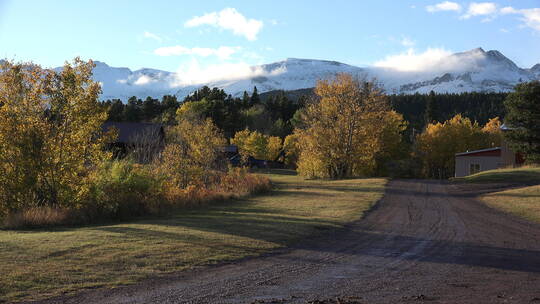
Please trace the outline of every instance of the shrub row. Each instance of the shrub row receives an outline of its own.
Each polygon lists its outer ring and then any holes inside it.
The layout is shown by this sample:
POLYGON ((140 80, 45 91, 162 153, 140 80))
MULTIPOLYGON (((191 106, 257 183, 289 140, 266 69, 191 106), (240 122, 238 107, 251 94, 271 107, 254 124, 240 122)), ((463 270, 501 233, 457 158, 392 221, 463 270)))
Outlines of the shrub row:
POLYGON ((89 188, 82 204, 76 207, 61 207, 37 206, 10 213, 4 219, 3 224, 4 228, 27 228, 48 226, 85 224, 108 220, 123 220, 138 216, 147 215, 163 214, 175 209, 224 200, 243 197, 271 190, 271 183, 267 178, 249 173, 245 168, 231 168, 226 172, 214 171, 205 183, 192 184, 185 188, 181 188, 167 182, 167 176, 157 173, 153 166, 137 164, 129 160, 115 160, 103 162, 89 177, 89 188))

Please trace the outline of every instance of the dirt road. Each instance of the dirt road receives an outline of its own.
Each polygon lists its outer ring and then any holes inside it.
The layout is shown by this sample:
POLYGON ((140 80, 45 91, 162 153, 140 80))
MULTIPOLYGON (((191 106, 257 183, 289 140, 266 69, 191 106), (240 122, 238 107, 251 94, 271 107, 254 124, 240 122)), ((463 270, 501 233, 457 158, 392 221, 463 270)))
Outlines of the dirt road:
POLYGON ((413 303, 418 302, 441 303, 540 303, 540 226, 523 221, 486 207, 470 196, 476 191, 464 191, 452 185, 431 181, 397 180, 390 183, 385 197, 366 218, 311 244, 306 244, 284 252, 231 264, 194 270, 166 278, 158 279, 119 289, 90 291, 74 297, 56 299, 48 302, 72 303, 305 303, 310 301, 341 298, 348 299, 349 303, 413 303))

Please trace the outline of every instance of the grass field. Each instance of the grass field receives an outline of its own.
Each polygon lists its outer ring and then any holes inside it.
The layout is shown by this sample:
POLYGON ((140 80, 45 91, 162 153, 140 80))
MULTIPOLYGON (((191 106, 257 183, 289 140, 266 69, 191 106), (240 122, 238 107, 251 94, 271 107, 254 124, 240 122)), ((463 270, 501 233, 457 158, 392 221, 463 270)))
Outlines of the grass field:
POLYGON ((526 187, 508 190, 489 194, 482 196, 482 200, 490 206, 526 219, 540 223, 540 185, 526 187))
POLYGON ((540 184, 540 167, 523 167, 521 168, 515 168, 503 169, 491 170, 482 172, 472 175, 464 177, 458 178, 452 178, 453 181, 458 182, 483 183, 499 183, 497 182, 506 183, 511 183, 536 184, 540 184))
POLYGON ((471 183, 500 183, 515 186, 523 185, 523 187, 491 193, 481 196, 481 200, 490 206, 526 219, 532 221, 540 222, 540 185, 535 185, 540 183, 540 167, 522 167, 524 168, 504 169, 486 171, 466 177, 453 179, 453 181, 471 183))
POLYGON ((188 269, 200 265, 205 265, 258 255, 272 249, 282 247, 360 218, 382 195, 386 179, 356 179, 337 181, 306 181, 286 171, 268 175, 275 184, 275 190, 268 194, 247 199, 222 202, 202 207, 182 210, 165 217, 139 219, 135 221, 106 225, 21 231, 0 231, 0 301, 13 301, 43 298, 90 288, 115 286, 132 283, 147 277, 188 269))

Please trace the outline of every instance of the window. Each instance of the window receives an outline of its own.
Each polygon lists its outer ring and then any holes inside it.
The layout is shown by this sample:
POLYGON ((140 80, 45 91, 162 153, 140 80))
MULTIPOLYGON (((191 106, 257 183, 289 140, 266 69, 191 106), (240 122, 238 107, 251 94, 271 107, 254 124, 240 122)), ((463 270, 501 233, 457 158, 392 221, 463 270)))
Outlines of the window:
POLYGON ((475 174, 479 172, 480 172, 480 164, 470 164, 470 171, 469 173, 470 175, 475 174))

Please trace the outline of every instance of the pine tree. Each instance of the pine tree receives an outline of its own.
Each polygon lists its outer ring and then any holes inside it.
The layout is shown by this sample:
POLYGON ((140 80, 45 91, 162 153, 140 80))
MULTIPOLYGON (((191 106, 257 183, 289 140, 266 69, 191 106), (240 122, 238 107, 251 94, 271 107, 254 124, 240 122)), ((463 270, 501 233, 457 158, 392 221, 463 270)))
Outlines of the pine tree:
POLYGON ((123 118, 126 122, 127 121, 133 122, 140 121, 142 117, 141 109, 140 107, 141 101, 139 100, 134 96, 133 96, 128 99, 128 104, 124 107, 123 118))
POLYGON ((426 127, 430 123, 438 121, 437 113, 438 111, 437 107, 437 103, 434 91, 431 91, 428 97, 427 98, 424 118, 425 116, 425 123, 426 127))
POLYGON ((509 94, 505 101, 507 113, 505 123, 512 129, 505 134, 515 149, 525 154, 527 162, 534 163, 540 163, 540 81, 535 81, 531 82, 518 84, 515 88, 515 92, 509 94))
POLYGON ((120 99, 113 99, 108 112, 108 120, 110 121, 114 121, 119 122, 123 120, 123 118, 122 114, 124 110, 124 105, 120 99))
POLYGON ((258 104, 260 101, 260 97, 258 93, 257 87, 255 85, 254 87, 250 102, 252 103, 250 104, 258 104))
POLYGON ((244 108, 247 108, 250 100, 249 94, 246 92, 248 91, 244 91, 243 95, 242 102, 244 108))
POLYGON ((147 97, 142 104, 141 112, 142 112, 143 119, 147 121, 150 121, 158 115, 159 115, 160 109, 160 105, 158 100, 150 97, 147 97))

